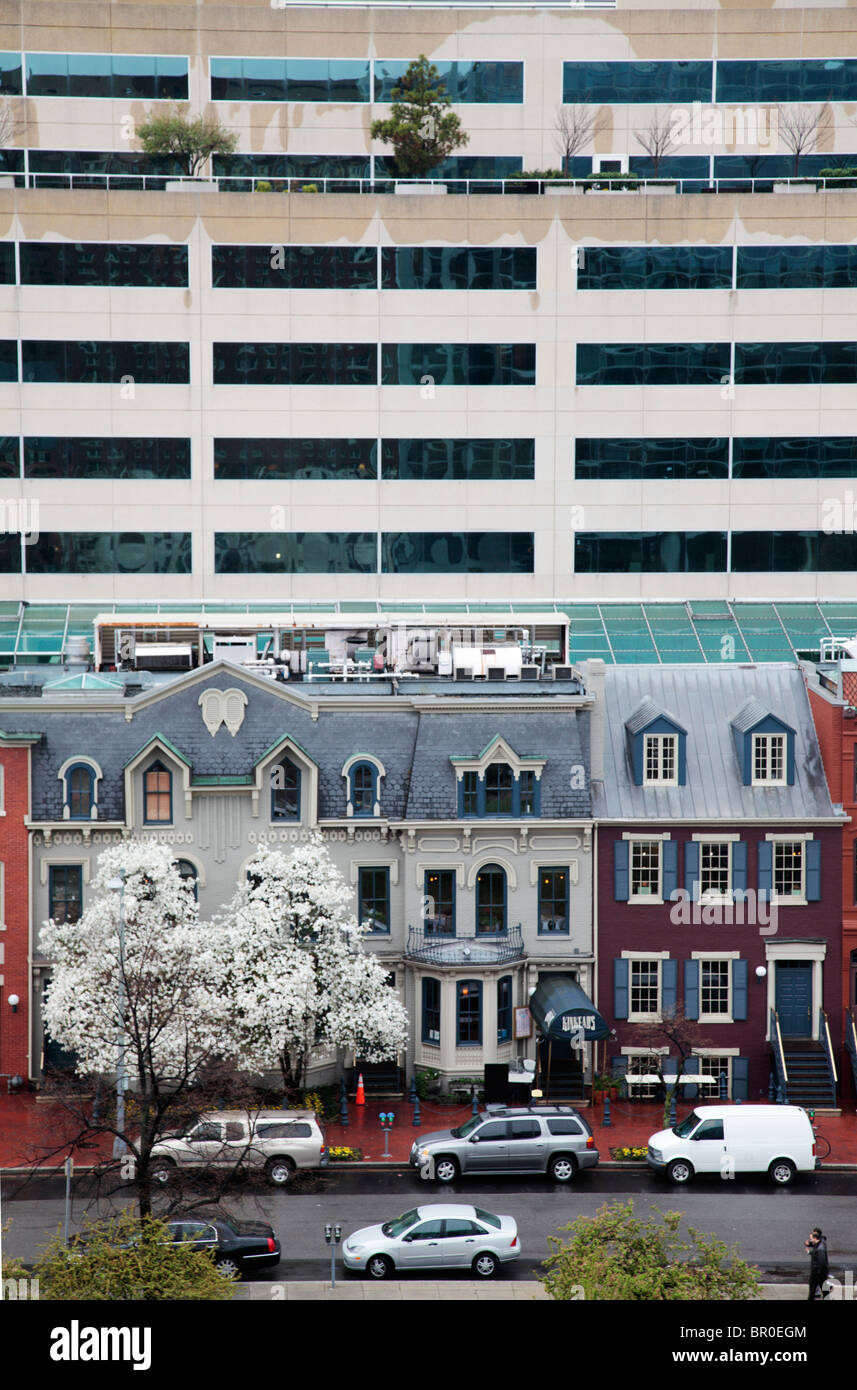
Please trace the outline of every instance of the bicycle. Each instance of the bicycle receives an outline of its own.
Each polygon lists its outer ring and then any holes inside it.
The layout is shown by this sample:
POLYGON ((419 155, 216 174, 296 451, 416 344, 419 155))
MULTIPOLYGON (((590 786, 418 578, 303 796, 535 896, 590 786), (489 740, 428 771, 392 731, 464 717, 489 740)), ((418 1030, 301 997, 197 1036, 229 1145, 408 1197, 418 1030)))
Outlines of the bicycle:
POLYGON ((831 1151, 831 1145, 828 1139, 824 1136, 819 1134, 818 1130, 813 1127, 814 1138, 816 1153, 816 1157, 822 1160, 828 1157, 831 1151))

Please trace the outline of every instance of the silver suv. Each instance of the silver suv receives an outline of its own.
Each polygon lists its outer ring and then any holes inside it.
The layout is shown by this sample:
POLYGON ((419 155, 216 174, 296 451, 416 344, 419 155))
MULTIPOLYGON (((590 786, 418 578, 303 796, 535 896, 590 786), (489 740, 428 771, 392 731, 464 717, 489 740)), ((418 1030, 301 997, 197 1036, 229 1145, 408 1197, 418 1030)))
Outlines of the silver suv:
POLYGON ((485 1176, 526 1173, 545 1173, 557 1182, 571 1182, 578 1170, 596 1166, 599 1158, 591 1128, 579 1112, 568 1105, 515 1108, 488 1105, 486 1112, 473 1117, 458 1128, 428 1134, 416 1140, 411 1149, 410 1162, 426 1178, 449 1184, 459 1176, 485 1176))
POLYGON ((313 1110, 291 1110, 287 1111, 221 1111, 202 1115, 187 1133, 166 1138, 153 1146, 151 1171, 154 1179, 166 1185, 178 1170, 235 1168, 263 1170, 269 1182, 275 1185, 287 1185, 295 1169, 320 1167, 324 1153, 324 1138, 313 1110))

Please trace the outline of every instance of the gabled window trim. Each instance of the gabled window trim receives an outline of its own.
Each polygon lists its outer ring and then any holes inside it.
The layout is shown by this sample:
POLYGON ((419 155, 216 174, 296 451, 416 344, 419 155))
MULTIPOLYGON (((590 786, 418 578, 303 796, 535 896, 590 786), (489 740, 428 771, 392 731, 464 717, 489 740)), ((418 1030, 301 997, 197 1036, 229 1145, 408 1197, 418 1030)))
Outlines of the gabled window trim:
POLYGON ((679 746, 680 736, 678 732, 652 734, 643 732, 643 785, 671 787, 678 786, 679 746), (673 747, 673 755, 672 759, 674 771, 672 776, 667 778, 660 775, 653 777, 648 776, 649 746, 652 742, 657 744, 657 761, 659 772, 662 768, 664 760, 664 746, 668 741, 673 747))
MULTIPOLYGON (((143 769, 141 779, 143 807, 143 826, 165 826, 174 824, 174 802, 173 791, 174 773, 159 756, 143 769), (150 819, 147 814, 147 777, 153 772, 164 772, 168 777, 169 815, 167 819, 150 819)), ((155 795, 164 795, 159 792, 155 795)))
POLYGON ((59 769, 57 776, 61 784, 63 807, 62 819, 81 823, 98 819, 98 806, 99 782, 103 780, 103 773, 99 764, 92 758, 86 755, 78 755, 67 759, 59 769), (72 816, 71 811, 71 798, 70 781, 71 773, 80 767, 87 769, 91 776, 91 799, 89 816, 72 816))
MULTIPOLYGON (((786 733, 766 733, 750 732, 751 745, 750 750, 751 787, 765 787, 784 786, 788 785, 788 737, 786 733), (756 774, 756 753, 758 741, 763 740, 767 743, 775 739, 780 740, 782 747, 782 775, 777 778, 759 778, 756 774)), ((770 749, 766 756, 766 761, 770 762, 770 749)))
POLYGON ((386 770, 382 762, 376 756, 365 753, 358 753, 351 756, 342 767, 341 774, 346 782, 346 816, 350 819, 368 820, 381 818, 381 805, 382 779, 386 777, 386 770), (355 809, 353 798, 353 784, 352 777, 357 768, 365 763, 373 769, 373 808, 371 812, 359 811, 355 809))
POLYGON ((271 816, 273 794, 271 769, 287 759, 293 763, 300 773, 300 818, 296 821, 268 820, 271 825, 285 825, 315 828, 318 820, 318 766, 291 735, 285 735, 269 747, 256 762, 254 770, 254 784, 251 789, 251 814, 254 819, 260 818, 260 804, 267 806, 266 815, 271 816), (262 803, 263 794, 267 794, 267 801, 262 803))
POLYGON ((303 775, 301 766, 289 754, 284 754, 271 765, 270 808, 270 819, 272 824, 286 824, 299 825, 302 820, 302 791, 303 775), (277 790, 286 790, 274 786, 274 776, 277 769, 284 767, 287 763, 293 768, 297 776, 296 794, 297 804, 297 814, 293 816, 275 815, 275 798, 277 790))
POLYGON ((450 760, 456 773, 457 795, 457 813, 459 819, 522 820, 529 822, 541 815, 540 796, 541 778, 548 759, 541 755, 518 754, 501 735, 496 735, 476 757, 451 755, 450 760), (512 769, 512 812, 487 813, 485 808, 486 796, 486 771, 490 766, 506 764, 512 769), (533 772, 533 810, 527 814, 520 811, 521 777, 522 772, 533 772), (477 809, 474 813, 464 810, 464 773, 475 773, 477 781, 477 809))

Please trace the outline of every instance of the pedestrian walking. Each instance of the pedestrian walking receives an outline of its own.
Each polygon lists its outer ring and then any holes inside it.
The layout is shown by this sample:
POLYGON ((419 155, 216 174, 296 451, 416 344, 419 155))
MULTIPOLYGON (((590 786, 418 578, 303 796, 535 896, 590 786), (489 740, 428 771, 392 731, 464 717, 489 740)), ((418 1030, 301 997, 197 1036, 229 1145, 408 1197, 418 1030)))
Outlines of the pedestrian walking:
POLYGON ((814 1228, 804 1245, 810 1259, 809 1301, 814 1301, 817 1297, 824 1298, 828 1296, 823 1286, 829 1274, 829 1264, 827 1246, 827 1240, 820 1228, 814 1228))

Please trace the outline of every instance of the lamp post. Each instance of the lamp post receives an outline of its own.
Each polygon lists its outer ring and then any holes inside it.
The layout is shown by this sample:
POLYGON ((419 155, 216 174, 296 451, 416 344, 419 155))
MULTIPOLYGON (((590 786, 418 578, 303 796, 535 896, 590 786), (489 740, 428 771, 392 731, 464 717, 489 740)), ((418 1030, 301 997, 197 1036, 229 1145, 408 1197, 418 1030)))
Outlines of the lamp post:
POLYGON ((125 892, 126 870, 120 869, 118 875, 107 883, 108 889, 119 892, 119 955, 118 1010, 119 1024, 116 1073, 117 1085, 116 1134, 113 1147, 113 1157, 118 1158, 127 1152, 127 1145, 123 1137, 125 1124, 125 994, 124 979, 125 957, 125 892))

